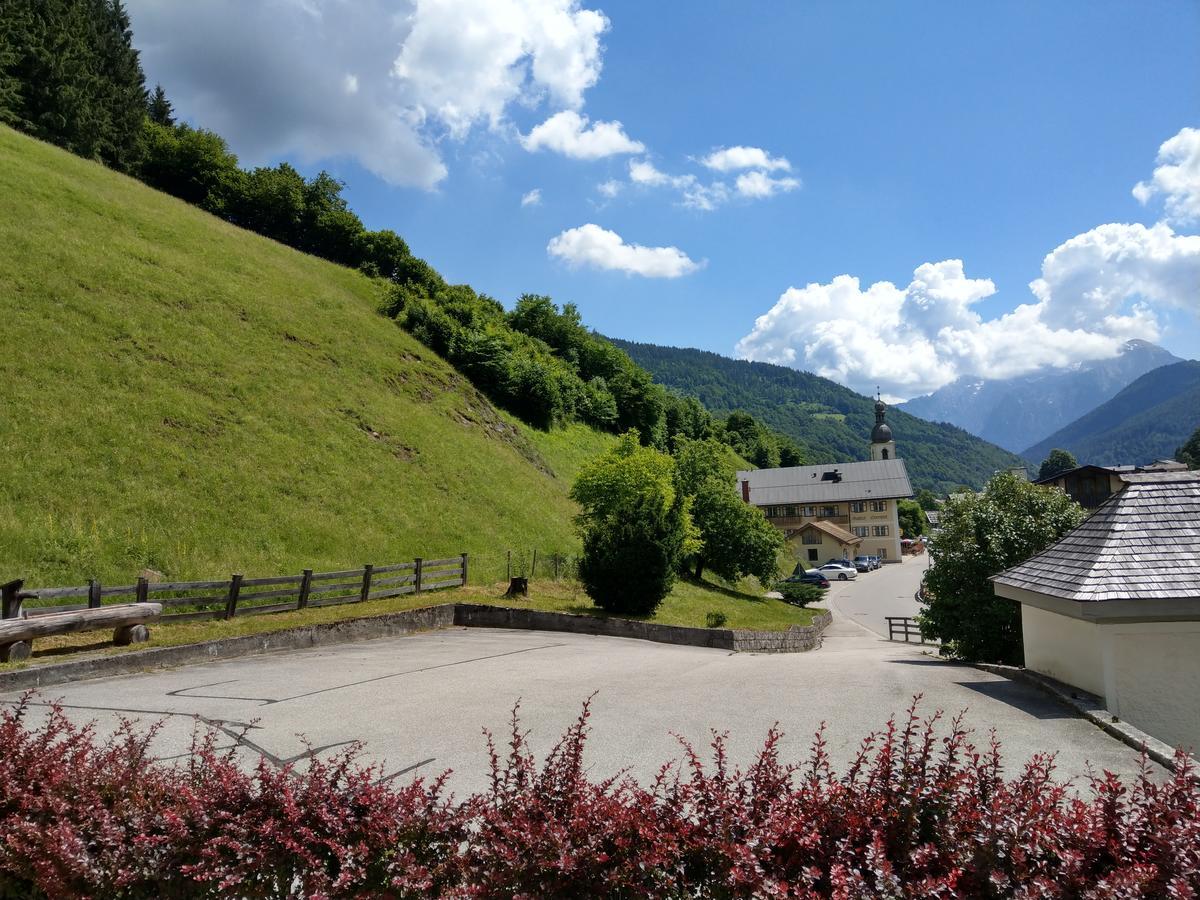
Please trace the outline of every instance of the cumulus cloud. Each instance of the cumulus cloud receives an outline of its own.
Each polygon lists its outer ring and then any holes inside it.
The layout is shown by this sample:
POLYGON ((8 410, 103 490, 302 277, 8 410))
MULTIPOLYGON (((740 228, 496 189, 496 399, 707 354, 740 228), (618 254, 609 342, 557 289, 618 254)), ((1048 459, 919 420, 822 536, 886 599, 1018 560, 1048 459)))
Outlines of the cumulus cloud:
POLYGON ((532 206, 537 206, 541 204, 541 192, 540 188, 534 188, 521 197, 520 205, 523 207, 532 206))
POLYGON ((1158 151, 1156 167, 1150 180, 1139 182, 1132 190, 1133 196, 1144 205, 1157 195, 1164 196, 1164 210, 1168 221, 1178 224, 1184 224, 1200 220, 1200 129, 1186 127, 1163 143, 1158 151))
POLYGON ((772 157, 763 148, 740 146, 718 149, 699 160, 703 165, 715 171, 724 173, 746 169, 756 169, 768 172, 777 170, 790 171, 791 167, 789 160, 782 157, 772 157))
POLYGON ((739 175, 735 182, 735 188, 738 194, 744 197, 759 199, 768 198, 778 193, 787 192, 798 189, 801 185, 800 180, 792 177, 773 178, 762 171, 751 171, 739 175))
POLYGON ((622 188, 622 183, 614 179, 610 179, 597 185, 596 189, 600 194, 609 199, 615 198, 620 192, 622 188))
POLYGON ((603 67, 601 37, 610 24, 601 12, 583 8, 579 0, 315 0, 266 3, 219 0, 185 4, 172 0, 129 0, 137 42, 150 82, 162 82, 179 113, 224 135, 245 162, 254 166, 285 155, 306 164, 338 157, 351 157, 391 184, 431 188, 447 175, 437 144, 442 138, 463 139, 475 125, 503 129, 510 105, 576 110, 603 67))
POLYGON ((555 114, 531 130, 529 135, 521 137, 522 146, 531 152, 541 149, 547 149, 575 159, 592 160, 620 154, 641 153, 645 148, 643 144, 628 137, 619 121, 589 123, 588 117, 573 110, 566 110, 555 114))
POLYGON ((547 251, 549 255, 563 260, 572 266, 586 266, 599 269, 617 271, 653 278, 675 278, 692 273, 704 265, 691 260, 687 254, 675 247, 648 247, 636 244, 628 244, 615 232, 591 223, 564 231, 548 242, 547 251))
POLYGON ((703 183, 693 174, 669 175, 656 168, 650 160, 630 160, 629 169, 629 177, 632 184, 648 187, 668 187, 678 192, 683 206, 704 211, 711 211, 728 199, 729 194, 727 186, 723 182, 703 183))
POLYGON ((991 279, 967 277, 960 259, 920 265, 904 289, 884 280, 863 288, 858 278, 841 274, 830 282, 788 288, 737 345, 738 356, 806 369, 868 392, 878 383, 893 400, 930 392, 964 374, 1004 379, 1049 366, 1062 366, 1115 355, 1127 339, 1157 340, 1160 324, 1150 303, 1196 308, 1195 286, 1200 283, 1200 236, 1178 235, 1163 223, 1150 227, 1137 224, 1106 224, 1065 242, 1045 257, 1040 278, 1031 283, 1032 300, 995 319, 984 320, 974 306, 997 291, 991 279))

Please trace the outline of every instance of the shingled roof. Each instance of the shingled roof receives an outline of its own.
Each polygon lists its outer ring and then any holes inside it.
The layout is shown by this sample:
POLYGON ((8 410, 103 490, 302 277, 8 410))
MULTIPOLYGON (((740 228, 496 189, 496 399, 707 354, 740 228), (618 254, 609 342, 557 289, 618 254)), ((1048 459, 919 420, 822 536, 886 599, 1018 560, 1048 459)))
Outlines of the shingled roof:
POLYGON ((750 470, 737 472, 738 483, 749 482, 749 503, 759 505, 831 502, 911 497, 913 492, 903 459, 884 460, 750 470))
POLYGON ((799 534, 810 528, 819 530, 843 544, 854 545, 861 543, 861 538, 835 524, 825 520, 809 521, 794 533, 799 534))
POLYGON ((1185 471, 1164 471, 1122 475, 1125 488, 1111 497, 1074 530, 1040 554, 991 578, 992 582, 1062 599, 1083 602, 1200 599, 1200 473, 1185 471))

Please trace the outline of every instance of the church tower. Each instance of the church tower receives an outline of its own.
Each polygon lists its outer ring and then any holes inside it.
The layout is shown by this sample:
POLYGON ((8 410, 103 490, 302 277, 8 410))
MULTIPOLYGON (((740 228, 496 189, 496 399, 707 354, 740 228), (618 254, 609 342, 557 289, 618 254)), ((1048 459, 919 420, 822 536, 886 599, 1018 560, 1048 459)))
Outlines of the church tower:
POLYGON ((896 459, 896 445, 890 428, 885 421, 886 406, 877 392, 877 400, 875 404, 875 412, 876 422, 871 433, 871 459, 875 461, 896 459))

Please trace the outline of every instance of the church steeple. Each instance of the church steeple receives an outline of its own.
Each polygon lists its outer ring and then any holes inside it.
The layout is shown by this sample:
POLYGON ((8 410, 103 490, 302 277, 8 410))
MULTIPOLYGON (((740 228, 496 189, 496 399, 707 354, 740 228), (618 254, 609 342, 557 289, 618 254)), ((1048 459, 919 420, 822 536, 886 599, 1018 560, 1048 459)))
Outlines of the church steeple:
POLYGON ((897 458, 895 445, 890 427, 885 420, 887 405, 882 401, 881 396, 877 387, 877 397, 875 405, 875 415, 876 421, 871 433, 871 459, 876 461, 893 459, 897 458))

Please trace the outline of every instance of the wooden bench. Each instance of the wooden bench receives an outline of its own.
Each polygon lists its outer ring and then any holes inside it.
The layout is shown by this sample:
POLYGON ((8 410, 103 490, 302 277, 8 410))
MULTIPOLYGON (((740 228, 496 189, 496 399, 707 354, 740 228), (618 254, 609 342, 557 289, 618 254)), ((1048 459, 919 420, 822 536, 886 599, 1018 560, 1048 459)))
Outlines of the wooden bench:
POLYGON ((113 642, 119 646, 149 640, 149 630, 145 625, 162 614, 163 604, 144 602, 82 609, 65 612, 31 616, 18 613, 19 617, 0 619, 0 663, 28 659, 34 638, 113 627, 113 642))

